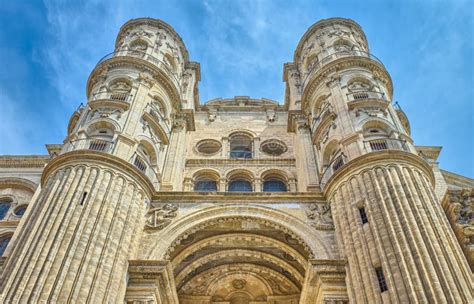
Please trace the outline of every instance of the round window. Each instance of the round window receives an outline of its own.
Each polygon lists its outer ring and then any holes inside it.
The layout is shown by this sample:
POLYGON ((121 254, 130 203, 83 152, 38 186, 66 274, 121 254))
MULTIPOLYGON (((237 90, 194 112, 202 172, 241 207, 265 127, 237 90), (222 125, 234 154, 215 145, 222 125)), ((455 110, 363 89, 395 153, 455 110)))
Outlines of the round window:
POLYGON ((27 207, 26 205, 21 205, 23 206, 19 206, 14 210, 14 214, 19 217, 23 216, 25 212, 27 207))
POLYGON ((260 149, 265 153, 274 156, 278 156, 286 152, 287 150, 287 146, 281 141, 277 139, 270 139, 263 142, 262 143, 260 149))
POLYGON ((196 145, 196 150, 200 153, 208 155, 211 155, 216 153, 220 151, 222 145, 219 141, 211 139, 200 140, 196 145))

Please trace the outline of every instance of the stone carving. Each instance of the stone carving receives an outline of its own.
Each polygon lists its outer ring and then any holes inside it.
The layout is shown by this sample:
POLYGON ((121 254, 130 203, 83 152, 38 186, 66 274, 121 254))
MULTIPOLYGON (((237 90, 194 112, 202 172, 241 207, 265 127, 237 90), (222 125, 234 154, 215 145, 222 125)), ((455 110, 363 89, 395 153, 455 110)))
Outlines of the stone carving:
POLYGON ((232 281, 232 286, 236 289, 243 289, 246 285, 246 280, 242 279, 236 279, 232 281))
POLYGON ((110 91, 125 92, 129 92, 131 91, 131 87, 127 82, 123 81, 116 81, 109 85, 109 89, 110 91))
POLYGON ((109 118, 113 119, 117 121, 120 120, 123 110, 115 108, 98 108, 96 109, 95 109, 90 112, 86 121, 89 121, 94 120, 100 118, 109 118))
POLYGON ((312 204, 308 206, 308 211, 307 209, 306 214, 309 220, 311 225, 317 229, 321 229, 325 230, 334 229, 334 224, 333 222, 331 208, 329 204, 318 203, 312 204))
POLYGON ((331 31, 330 31, 327 33, 328 37, 332 37, 335 36, 340 37, 347 36, 345 37, 350 37, 350 32, 342 29, 335 29, 331 31))
POLYGON ((353 81, 348 85, 348 89, 350 92, 361 91, 367 91, 371 90, 373 86, 370 84, 366 82, 362 81, 353 81))
POLYGON ((217 111, 215 110, 209 110, 208 113, 208 120, 211 122, 215 121, 215 120, 217 117, 217 111))
POLYGON ((384 109, 377 107, 360 107, 355 110, 355 116, 358 117, 359 117, 361 113, 363 113, 370 117, 376 117, 380 115, 378 114, 382 114, 383 116, 387 116, 387 111, 384 109))
POLYGON ((336 123, 333 121, 332 123, 327 126, 325 130, 321 133, 321 138, 318 143, 318 149, 320 148, 321 144, 325 144, 328 140, 330 137, 330 133, 332 129, 336 129, 337 127, 336 123))
POLYGON ((269 122, 273 122, 275 121, 276 113, 274 109, 267 109, 266 111, 267 119, 269 122))
POLYGON ((189 85, 190 79, 192 78, 192 74, 190 72, 186 71, 182 74, 181 78, 182 82, 182 86, 183 92, 184 93, 186 92, 189 85))
POLYGON ((146 221, 145 225, 147 229, 152 230, 160 230, 164 228, 170 224, 173 218, 177 217, 178 206, 173 204, 165 203, 167 204, 161 204, 158 206, 150 208, 147 212, 146 217, 146 221))
POLYGON ((155 50, 158 51, 163 44, 163 41, 166 40, 166 36, 165 34, 161 32, 157 32, 156 35, 155 46, 155 50))
POLYGON ((143 30, 138 30, 131 33, 130 36, 131 37, 133 38, 134 37, 142 38, 143 37, 151 38, 154 35, 151 32, 147 31, 143 30))

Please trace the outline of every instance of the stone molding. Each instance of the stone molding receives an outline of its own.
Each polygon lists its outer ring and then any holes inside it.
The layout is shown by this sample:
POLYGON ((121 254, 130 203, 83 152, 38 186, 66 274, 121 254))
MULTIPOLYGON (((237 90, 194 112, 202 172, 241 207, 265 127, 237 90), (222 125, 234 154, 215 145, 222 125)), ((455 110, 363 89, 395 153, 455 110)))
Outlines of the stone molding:
POLYGON ((65 153, 53 159, 45 168, 41 177, 41 185, 44 185, 49 176, 62 167, 70 165, 85 165, 89 166, 95 163, 107 166, 113 168, 114 170, 118 170, 127 175, 141 185, 143 190, 146 192, 148 197, 151 197, 155 190, 153 185, 145 174, 131 164, 122 159, 110 154, 103 153, 90 150, 77 150, 65 153))
POLYGON ((378 166, 389 166, 395 164, 407 164, 422 170, 429 179, 432 185, 435 186, 435 179, 434 174, 430 165, 420 157, 412 153, 398 150, 382 150, 384 151, 371 152, 360 156, 351 160, 331 176, 323 189, 323 193, 327 198, 331 197, 333 192, 335 191, 336 185, 341 183, 342 179, 346 179, 352 175, 357 171, 370 170, 378 166))

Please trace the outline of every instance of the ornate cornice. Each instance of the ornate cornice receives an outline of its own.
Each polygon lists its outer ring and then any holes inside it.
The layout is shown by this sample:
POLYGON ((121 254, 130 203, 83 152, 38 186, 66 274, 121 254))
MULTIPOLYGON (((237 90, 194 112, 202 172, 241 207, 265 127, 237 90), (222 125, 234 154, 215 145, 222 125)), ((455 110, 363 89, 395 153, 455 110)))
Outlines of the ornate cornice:
POLYGON ((340 25, 344 25, 357 30, 361 36, 364 42, 368 47, 368 42, 364 32, 359 24, 354 21, 350 19, 342 18, 330 18, 328 19, 323 19, 317 22, 310 27, 304 34, 300 40, 296 49, 294 53, 294 63, 298 62, 298 59, 302 51, 304 45, 307 40, 315 33, 320 29, 330 26, 339 24, 340 25))
POLYGON ((155 191, 153 185, 145 174, 130 163, 113 155, 89 150, 77 150, 65 153, 51 160, 45 168, 41 177, 41 185, 43 186, 50 175, 60 168, 65 166, 82 164, 86 165, 99 164, 112 168, 128 175, 136 182, 141 185, 143 190, 144 190, 150 198, 155 191))
POLYGON ((183 57, 186 63, 189 61, 189 54, 187 49, 181 37, 174 29, 174 28, 165 22, 159 19, 147 18, 135 18, 137 19, 132 19, 125 23, 120 29, 118 34, 116 38, 115 47, 117 49, 121 40, 123 35, 129 30, 135 27, 142 25, 147 25, 156 27, 160 29, 163 29, 175 39, 179 46, 183 57))
POLYGON ((351 175, 356 171, 360 171, 367 168, 368 169, 378 166, 382 166, 396 164, 409 164, 423 171, 430 180, 433 186, 435 185, 435 178, 431 166, 423 159, 417 155, 412 153, 398 150, 384 150, 375 152, 368 153, 351 160, 329 178, 324 188, 323 192, 326 198, 331 197, 332 193, 335 189, 335 186, 345 177, 351 175))
POLYGON ((43 168, 50 159, 50 155, 33 155, 29 156, 0 156, 0 168, 43 168))

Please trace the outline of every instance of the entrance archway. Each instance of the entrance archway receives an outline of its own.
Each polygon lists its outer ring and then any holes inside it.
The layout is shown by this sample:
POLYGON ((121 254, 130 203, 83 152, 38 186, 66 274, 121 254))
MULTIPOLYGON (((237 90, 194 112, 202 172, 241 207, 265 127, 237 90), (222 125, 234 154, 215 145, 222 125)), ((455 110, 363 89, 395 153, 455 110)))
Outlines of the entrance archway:
POLYGON ((192 213, 177 220, 159 233, 164 237, 157 242, 151 241, 152 235, 145 243, 154 245, 146 249, 142 258, 154 260, 165 259, 171 261, 177 293, 182 304, 208 303, 236 303, 266 303, 270 300, 288 304, 298 303, 304 282, 309 260, 316 258, 321 259, 328 259, 332 254, 323 241, 322 232, 316 230, 297 218, 277 210, 266 207, 247 205, 230 205, 208 208, 192 213))

